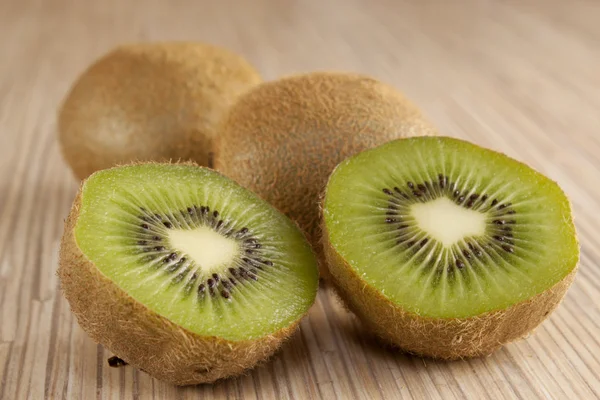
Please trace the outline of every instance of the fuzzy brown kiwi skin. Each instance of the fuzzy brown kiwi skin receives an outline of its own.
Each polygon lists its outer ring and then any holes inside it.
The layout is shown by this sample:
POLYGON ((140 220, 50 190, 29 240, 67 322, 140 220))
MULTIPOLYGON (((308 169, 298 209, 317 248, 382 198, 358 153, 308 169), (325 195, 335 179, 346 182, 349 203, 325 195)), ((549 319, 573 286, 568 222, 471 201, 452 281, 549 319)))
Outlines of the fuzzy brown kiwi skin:
POLYGON ((126 362, 160 380, 177 385, 187 385, 213 382, 220 379, 238 375, 266 360, 297 330, 302 315, 291 325, 273 334, 254 340, 232 341, 210 336, 200 336, 181 327, 152 311, 128 295, 103 274, 79 249, 74 234, 81 203, 82 183, 65 224, 60 246, 58 275, 62 292, 82 329, 95 341, 101 344, 126 362))
POLYGON ((83 179, 95 171, 131 161, 191 160, 203 166, 210 166, 216 125, 224 112, 241 93, 262 81, 258 72, 242 57, 226 49, 198 42, 156 42, 125 44, 117 47, 97 60, 85 70, 72 85, 58 112, 58 137, 62 154, 77 178, 83 179))
POLYGON ((385 342, 412 354, 446 360, 452 360, 490 355, 504 344, 524 337, 542 323, 561 302, 574 279, 578 268, 578 263, 569 274, 549 289, 527 300, 500 311, 489 312, 475 317, 463 318, 428 318, 407 311, 392 302, 358 276, 332 245, 329 240, 327 230, 323 221, 323 246, 329 270, 329 279, 346 305, 363 323, 365 327, 385 342))
POLYGON ((410 101, 392 87, 365 75, 341 72, 313 72, 283 78, 259 85, 238 98, 220 123, 215 148, 215 168, 257 194, 297 222, 307 235, 319 257, 321 275, 327 274, 320 245, 319 198, 329 175, 337 164, 348 157, 391 140, 403 137, 436 134, 436 130, 410 101))

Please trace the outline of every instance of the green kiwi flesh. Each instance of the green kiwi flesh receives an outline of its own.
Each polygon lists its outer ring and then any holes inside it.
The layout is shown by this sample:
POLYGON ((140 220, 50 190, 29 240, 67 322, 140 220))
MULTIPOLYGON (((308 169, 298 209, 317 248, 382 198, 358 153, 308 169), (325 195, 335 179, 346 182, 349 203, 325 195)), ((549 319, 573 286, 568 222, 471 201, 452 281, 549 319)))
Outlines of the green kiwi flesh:
POLYGON ((273 338, 287 335, 314 302, 318 285, 318 272, 315 258, 305 238, 293 222, 255 195, 217 172, 192 165, 151 163, 117 167, 97 172, 84 181, 68 222, 63 240, 59 273, 65 294, 84 328, 123 359, 162 379, 183 384, 204 382, 235 374, 268 356, 278 345, 273 338), (92 300, 86 298, 85 287, 93 296, 98 280, 105 282, 95 295, 111 292, 110 296, 92 300), (194 363, 200 363, 210 374, 197 376, 189 371, 194 363), (146 354, 140 349, 156 340, 162 343, 146 354), (140 323, 134 324, 130 319, 134 313, 122 311, 134 308, 143 310, 134 314, 140 323), (105 326, 111 324, 129 326, 125 334, 117 334, 119 326, 105 326), (165 371, 150 358, 161 358, 165 371), (96 303, 102 303, 106 312, 96 309, 96 303), (120 321, 115 322, 113 315, 123 313, 120 321), (238 364, 245 356, 247 363, 238 364), (266 349, 259 346, 264 339, 266 349))
MULTIPOLYGON (((529 302, 564 281, 571 281, 579 259, 579 248, 568 199, 557 184, 528 166, 505 155, 462 140, 446 137, 419 137, 393 141, 345 160, 332 172, 323 202, 323 228, 327 235, 325 242, 330 271, 345 297, 357 297, 348 291, 349 281, 355 279, 368 286, 391 307, 422 321, 476 321, 478 317, 506 311, 517 305, 529 302)), ((393 340, 402 347, 422 354, 451 358, 482 353, 480 342, 477 349, 466 347, 458 351, 452 348, 453 333, 447 341, 429 349, 427 343, 416 346, 412 341, 393 340)), ((543 320, 552 304, 546 302, 543 307, 532 306, 529 315, 532 321, 543 320)), ((506 328, 506 335, 497 341, 503 342, 528 333, 506 328)), ((384 338, 389 330, 380 326, 374 328, 384 338)), ((416 336, 407 323, 405 336, 416 336)), ((555 302, 560 301, 567 286, 555 296, 555 302)), ((356 299, 350 299, 355 308, 361 308, 356 299)))

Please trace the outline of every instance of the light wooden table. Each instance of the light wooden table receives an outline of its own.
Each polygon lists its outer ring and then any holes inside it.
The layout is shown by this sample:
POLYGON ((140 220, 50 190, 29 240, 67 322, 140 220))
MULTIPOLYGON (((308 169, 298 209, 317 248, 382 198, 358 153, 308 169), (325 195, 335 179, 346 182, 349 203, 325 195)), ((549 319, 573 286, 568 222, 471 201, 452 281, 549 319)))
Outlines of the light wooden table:
POLYGON ((600 397, 600 245, 600 176, 600 2, 593 0, 479 0, 355 0, 153 1, 0 0, 0 399, 53 398, 84 399, 196 399, 203 398, 286 399, 515 398, 592 399, 600 397), (57 250, 63 222, 78 186, 60 157, 55 138, 55 112, 70 83, 92 60, 122 41, 196 39, 226 46, 246 56, 268 80, 297 71, 340 69, 368 73, 398 87, 422 107, 423 111, 445 133, 492 147, 527 162, 559 182, 572 199, 582 248, 582 264, 575 282, 559 309, 527 339, 511 344, 487 358, 448 363, 415 358, 384 350, 366 336, 357 321, 344 310, 329 290, 323 290, 300 330, 273 360, 244 377, 212 385, 176 389, 130 367, 115 369, 107 367, 108 352, 88 338, 76 323, 56 285, 57 250))

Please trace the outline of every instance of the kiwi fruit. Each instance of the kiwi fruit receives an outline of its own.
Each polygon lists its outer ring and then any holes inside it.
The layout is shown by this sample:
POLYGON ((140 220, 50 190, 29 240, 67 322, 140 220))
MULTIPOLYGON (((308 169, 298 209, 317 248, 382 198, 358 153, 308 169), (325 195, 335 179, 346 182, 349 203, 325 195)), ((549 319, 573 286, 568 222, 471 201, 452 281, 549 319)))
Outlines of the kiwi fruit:
POLYGON ((328 182, 322 204, 323 242, 332 282, 348 306, 370 330, 385 341, 410 353, 442 359, 453 359, 488 355, 505 343, 524 337, 547 318, 560 302, 574 279, 579 262, 579 246, 569 200, 557 184, 529 166, 500 153, 460 139, 437 136, 400 139, 363 152, 340 163, 333 172, 328 182))
POLYGON ((294 331, 315 300, 318 286, 318 267, 313 251, 299 228, 288 218, 254 194, 222 175, 210 169, 187 164, 140 163, 110 168, 94 173, 83 181, 66 222, 60 248, 59 276, 62 290, 80 326, 90 337, 110 350, 117 358, 113 365, 132 365, 161 380, 178 385, 204 383, 239 374, 271 356, 294 331))
POLYGON ((191 160, 203 166, 210 166, 216 125, 223 113, 243 91, 261 82, 260 74, 242 57, 226 49, 198 42, 150 42, 127 44, 116 47, 89 66, 73 84, 59 109, 58 122, 58 137, 62 154, 77 177, 83 179, 95 171, 134 161, 191 160))
POLYGON ((330 174, 336 165, 344 159, 361 151, 400 137, 432 134, 436 131, 425 119, 415 105, 392 87, 368 76, 343 72, 310 72, 286 77, 259 85, 240 96, 224 117, 219 127, 215 150, 215 168, 261 196, 298 223, 305 232, 316 250, 320 250, 319 213, 318 208, 319 198, 330 174))

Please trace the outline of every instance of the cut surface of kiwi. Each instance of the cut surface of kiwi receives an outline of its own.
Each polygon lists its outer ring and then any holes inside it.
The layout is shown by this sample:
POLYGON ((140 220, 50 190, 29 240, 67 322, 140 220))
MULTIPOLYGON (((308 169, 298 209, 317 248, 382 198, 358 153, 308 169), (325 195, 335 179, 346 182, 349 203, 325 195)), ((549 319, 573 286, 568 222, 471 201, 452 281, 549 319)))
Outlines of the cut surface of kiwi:
MULTIPOLYGON (((580 255, 569 201, 557 184, 526 165, 499 153, 462 140, 445 137, 420 137, 394 141, 346 160, 335 169, 328 183, 323 205, 323 221, 330 262, 330 269, 338 284, 348 289, 350 280, 357 280, 369 286, 380 299, 414 318, 433 323, 438 320, 447 322, 474 319, 486 314, 495 315, 499 325, 502 320, 498 314, 522 303, 533 302, 530 318, 533 323, 546 315, 549 304, 536 308, 534 299, 562 282, 575 270, 580 255)), ((350 301, 363 311, 379 300, 362 299, 370 305, 358 305, 362 301, 355 298, 350 301)), ((446 349, 436 349, 431 353, 450 354, 452 336, 446 349)), ((512 331, 505 326, 499 329, 506 336, 526 333, 512 331)), ((379 326, 378 332, 386 337, 386 329, 379 326)), ((419 352, 428 353, 427 344, 419 352)), ((467 323, 462 328, 476 329, 467 323)), ((353 297, 355 293, 347 292, 346 297, 353 297)), ((413 344, 400 342, 407 348, 413 344)), ((492 338, 501 342, 507 338, 492 338)))
POLYGON ((192 165, 164 164, 140 164, 114 168, 97 172, 84 181, 68 222, 61 250, 60 276, 65 294, 86 330, 123 360, 169 381, 191 383, 210 381, 237 372, 268 356, 308 310, 314 301, 318 285, 318 274, 315 257, 302 233, 289 219, 252 193, 219 173, 192 165), (94 299, 86 298, 86 286, 94 299), (199 369, 210 373, 197 375, 199 369), (162 363, 149 360, 162 359, 162 363))

